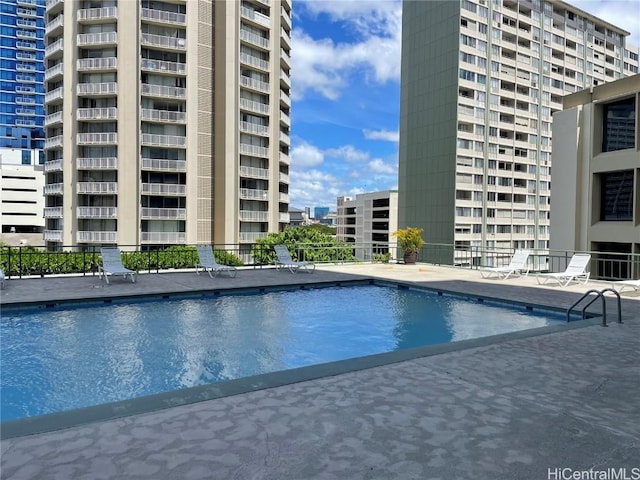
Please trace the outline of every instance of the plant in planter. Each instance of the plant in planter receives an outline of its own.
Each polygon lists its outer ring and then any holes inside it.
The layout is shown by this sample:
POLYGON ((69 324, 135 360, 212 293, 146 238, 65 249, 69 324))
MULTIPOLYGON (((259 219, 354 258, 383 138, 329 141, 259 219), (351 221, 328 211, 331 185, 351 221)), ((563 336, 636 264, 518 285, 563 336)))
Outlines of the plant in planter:
POLYGON ((415 227, 408 227, 403 229, 399 229, 391 234, 398 238, 398 246, 403 249, 404 255, 403 259, 405 264, 416 264, 417 256, 421 248, 425 243, 421 235, 423 231, 423 229, 415 227))

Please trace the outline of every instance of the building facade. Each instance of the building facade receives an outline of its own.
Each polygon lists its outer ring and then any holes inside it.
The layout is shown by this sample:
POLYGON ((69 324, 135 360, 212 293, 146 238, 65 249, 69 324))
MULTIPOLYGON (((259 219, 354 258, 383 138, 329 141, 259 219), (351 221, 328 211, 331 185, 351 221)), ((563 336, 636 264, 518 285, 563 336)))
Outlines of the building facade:
POLYGON ((115 0, 46 1, 45 67, 46 145, 46 219, 45 240, 50 247, 73 246, 84 248, 104 244, 149 248, 160 245, 207 243, 248 245, 269 232, 279 231, 288 221, 291 7, 289 0, 245 0, 241 2, 215 2, 211 0, 131 1, 115 0))
POLYGON ((44 143, 43 123, 44 119, 44 20, 45 0, 0 0, 0 148, 19 149, 24 150, 24 165, 29 164, 34 149, 42 150, 44 143))
POLYGON ((637 69, 637 54, 626 47, 627 32, 561 1, 533 0, 462 0, 456 1, 404 2, 399 160, 399 225, 423 227, 427 242, 455 245, 454 255, 432 260, 444 263, 492 264, 493 254, 520 248, 536 249, 543 252, 549 248, 552 123, 552 113, 562 110, 563 95, 621 78, 637 69))
POLYGON ((395 256, 395 240, 391 235, 398 227, 398 192, 394 190, 357 194, 355 198, 347 197, 337 197, 336 238, 341 241, 354 244, 356 256, 359 260, 371 260, 374 254, 383 254, 388 252, 395 256))
POLYGON ((552 183, 551 250, 593 251, 591 273, 599 278, 616 279, 640 278, 640 190, 640 128, 638 123, 640 99, 640 74, 564 97, 564 110, 554 115, 553 136, 555 162, 552 183))

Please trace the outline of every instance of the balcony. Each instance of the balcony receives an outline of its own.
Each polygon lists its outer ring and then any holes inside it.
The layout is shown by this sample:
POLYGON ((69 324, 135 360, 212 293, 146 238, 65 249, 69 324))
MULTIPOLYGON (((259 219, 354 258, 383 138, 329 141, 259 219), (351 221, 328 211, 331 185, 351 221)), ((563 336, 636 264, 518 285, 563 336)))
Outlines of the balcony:
POLYGON ((144 243, 167 244, 186 243, 186 234, 183 232, 141 232, 141 242, 144 243))
POLYGON ((281 68, 280 73, 280 78, 281 84, 285 86, 287 88, 291 88, 291 81, 290 76, 285 70, 281 68))
POLYGON ((281 111, 280 114, 280 123, 287 127, 290 127, 291 123, 290 116, 285 113, 281 111))
POLYGON ((44 78, 45 81, 50 81, 55 79, 58 77, 62 77, 64 73, 63 63, 61 62, 50 68, 45 71, 44 78))
POLYGON ((271 24, 271 20, 269 17, 251 9, 246 7, 241 7, 241 17, 246 19, 261 26, 269 28, 271 24))
POLYGON ((98 96, 103 95, 116 95, 118 91, 118 86, 117 82, 105 82, 101 83, 79 83, 77 86, 77 95, 94 95, 98 96))
POLYGON ((142 170, 149 171, 172 172, 186 172, 186 161, 180 160, 166 160, 162 159, 142 158, 142 170))
POLYGON ((243 64, 248 65, 260 70, 269 71, 270 66, 268 61, 262 59, 245 53, 240 53, 240 62, 243 64))
POLYGON ((285 107, 290 108, 291 106, 291 100, 289 95, 285 92, 281 90, 280 93, 280 101, 285 107))
POLYGON ((148 21, 158 23, 167 24, 182 25, 186 25, 186 15, 181 13, 146 8, 142 8, 141 15, 142 19, 148 21))
POLYGON ((169 98, 186 99, 186 89, 179 87, 174 87, 158 85, 146 84, 142 84, 142 88, 141 91, 142 95, 165 98, 169 98))
POLYGON ((37 59, 37 55, 33 53, 28 52, 24 52, 17 50, 16 53, 16 59, 20 61, 36 61, 37 59))
POLYGON ((117 207, 77 207, 76 214, 77 218, 100 219, 112 219, 117 218, 118 211, 117 207))
MULTIPOLYGON (((45 58, 54 56, 55 55, 62 52, 63 50, 63 39, 59 39, 54 42, 46 47, 45 50, 45 58)), ((34 47, 35 49, 35 44, 34 47)))
POLYGON ((63 232, 60 230, 44 230, 43 235, 45 241, 56 242, 62 242, 63 240, 63 232))
POLYGON ((62 117, 62 111, 58 111, 58 112, 53 113, 46 116, 44 120, 44 125, 47 126, 51 126, 57 124, 61 124, 63 120, 62 117))
POLYGON ((46 24, 45 29, 45 35, 51 35, 57 30, 62 28, 64 24, 64 16, 61 14, 57 16, 52 20, 46 24))
POLYGON ((27 97, 17 96, 19 97, 15 97, 15 103, 18 105, 35 105, 36 103, 35 99, 31 97, 27 97))
POLYGON ((264 93, 269 93, 270 89, 269 83, 264 82, 245 76, 240 75, 240 82, 241 86, 247 88, 255 90, 264 93))
POLYGON ((290 165, 290 157, 288 154, 281 152, 279 154, 279 162, 285 165, 290 165))
POLYGON ((141 219, 158 220, 186 220, 186 208, 149 208, 143 207, 141 210, 141 219))
POLYGON ((35 20, 31 20, 22 18, 16 18, 16 24, 18 27, 25 28, 33 28, 33 29, 37 28, 37 24, 35 20))
POLYGON ((36 124, 35 120, 27 119, 17 118, 15 122, 16 127, 17 126, 28 127, 34 127, 37 125, 36 124))
POLYGON ((258 124, 244 121, 241 121, 239 127, 241 132, 246 133, 268 137, 269 135, 269 127, 265 125, 258 124))
POLYGON ((113 144, 117 144, 117 133, 113 132, 106 132, 102 133, 78 133, 76 139, 77 143, 80 145, 94 145, 113 144))
POLYGON ((102 120, 112 120, 117 119, 117 107, 110 107, 106 108, 77 108, 77 120, 81 121, 102 120))
POLYGON ((51 137, 45 139, 45 149, 56 148, 62 148, 63 144, 63 135, 60 135, 51 137))
POLYGON ((267 148, 248 144, 240 143, 240 154, 245 155, 264 158, 269 158, 269 152, 267 148))
POLYGON ((147 195, 174 196, 186 196, 186 185, 176 184, 143 183, 142 184, 142 194, 147 195))
POLYGON ((240 98, 240 108, 250 112, 257 113, 265 115, 269 115, 270 111, 270 105, 254 101, 244 98, 240 98))
POLYGON ((281 212, 279 214, 279 222, 284 223, 289 223, 290 221, 290 217, 289 213, 285 213, 281 212))
POLYGON ((280 203, 289 203, 290 199, 289 194, 283 193, 279 193, 278 198, 280 203))
MULTIPOLYGON (((54 14, 54 11, 56 11, 61 8, 64 4, 64 0, 46 0, 46 12, 49 14, 54 14)), ((21 1, 25 1, 23 0, 18 0, 21 1)))
POLYGON ((291 17, 289 13, 282 7, 281 8, 281 18, 287 26, 291 29, 292 25, 291 17))
POLYGON ((25 6, 30 7, 28 6, 35 7, 36 7, 38 3, 37 0, 17 0, 17 5, 21 6, 25 6))
POLYGON ((91 33, 81 34, 77 34, 77 45, 81 47, 113 45, 117 43, 117 32, 112 31, 110 32, 91 33))
POLYGON ((15 89, 16 93, 23 94, 28 93, 26 94, 31 94, 36 93, 35 89, 36 88, 32 86, 20 85, 16 85, 15 89))
POLYGON ((48 173, 51 172, 62 171, 63 169, 62 159, 55 159, 57 160, 52 160, 44 162, 44 171, 48 173))
POLYGON ((84 9, 78 10, 77 15, 77 22, 90 22, 101 21, 105 20, 110 19, 116 20, 118 18, 117 11, 117 7, 105 7, 101 8, 94 8, 84 9))
POLYGON ((168 123, 178 123, 182 124, 186 123, 186 113, 182 112, 162 110, 150 109, 141 109, 141 117, 143 121, 157 122, 168 123))
POLYGON ((249 178, 264 179, 269 179, 269 170, 255 167, 239 166, 239 172, 241 177, 249 178))
POLYGON ((279 172, 279 182, 288 184, 290 182, 290 178, 289 175, 281 172, 279 172))
POLYGON ((279 138, 280 142, 284 143, 288 145, 290 144, 290 136, 287 134, 283 132, 280 132, 279 134, 279 138))
POLYGON ((94 194, 109 195, 113 195, 118 193, 118 182, 78 182, 76 185, 78 194, 94 194))
POLYGON ((244 210, 240 210, 239 215, 239 220, 246 222, 268 222, 269 216, 268 211, 258 211, 244 210))
POLYGON ((18 115, 29 116, 35 116, 35 109, 33 108, 29 108, 19 107, 15 109, 15 113, 18 115))
POLYGON ((43 191, 45 196, 46 195, 62 195, 63 193, 63 184, 61 183, 51 183, 53 184, 49 184, 45 185, 43 191))
POLYGON ((285 67, 290 68, 291 68, 291 58, 290 54, 285 51, 285 50, 281 48, 280 52, 280 56, 281 62, 285 67))
POLYGON ((118 236, 117 231, 78 231, 76 236, 77 242, 82 243, 112 243, 117 244, 117 240, 118 236))
POLYGON ((63 207, 45 207, 43 213, 43 217, 46 218, 62 218, 63 214, 63 207))
POLYGON ((244 42, 261 48, 266 50, 270 50, 270 43, 269 39, 256 34, 245 29, 241 28, 240 31, 240 39, 244 42))
POLYGON ((141 33, 141 46, 149 46, 170 49, 186 50, 186 39, 160 35, 141 33))
POLYGON ((15 77, 16 81, 20 82, 29 83, 35 83, 36 79, 35 75, 23 74, 16 74, 15 77))
POLYGON ((186 64, 182 63, 148 59, 143 58, 141 61, 141 68, 143 71, 158 72, 163 73, 186 74, 186 64))
POLYGON ((82 170, 113 170, 117 169, 118 165, 118 161, 117 157, 81 157, 76 160, 77 169, 82 170))
POLYGON ((64 99, 63 98, 63 87, 59 87, 55 89, 50 91, 45 94, 45 104, 49 103, 53 103, 55 101, 64 99))
POLYGON ((143 133, 141 136, 141 141, 142 145, 147 146, 173 147, 182 148, 186 148, 186 136, 163 135, 155 134, 149 134, 143 133))
POLYGON ((77 70, 80 71, 113 70, 117 70, 117 57, 105 57, 103 58, 85 58, 77 60, 77 70))
POLYGON ((240 199, 249 200, 253 200, 268 201, 268 191, 266 190, 251 189, 245 188, 240 188, 240 199))
POLYGON ((292 44, 290 35, 285 29, 281 27, 280 34, 281 41, 282 40, 284 40, 284 44, 289 48, 291 48, 291 44, 292 44))
POLYGON ((267 237, 268 233, 264 232, 239 232, 239 242, 244 243, 255 243, 258 239, 267 237))

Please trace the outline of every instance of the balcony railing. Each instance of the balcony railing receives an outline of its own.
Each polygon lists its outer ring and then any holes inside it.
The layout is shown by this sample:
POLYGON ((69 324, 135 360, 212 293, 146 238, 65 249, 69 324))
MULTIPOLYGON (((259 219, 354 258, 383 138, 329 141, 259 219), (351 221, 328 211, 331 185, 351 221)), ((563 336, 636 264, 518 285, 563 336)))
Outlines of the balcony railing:
POLYGON ((172 220, 186 220, 186 208, 149 208, 143 207, 141 210, 141 218, 144 219, 172 220))
POLYGON ((45 71, 44 78, 45 81, 49 81, 58 76, 62 76, 64 72, 63 63, 61 62, 50 68, 45 71))
POLYGON ((142 8, 141 15, 143 20, 147 20, 156 21, 160 23, 169 23, 173 24, 182 25, 186 24, 186 15, 181 13, 146 8, 142 8))
POLYGON ((257 135, 265 136, 269 136, 269 130, 268 126, 244 121, 240 121, 240 131, 257 135))
POLYGON ((270 67, 269 62, 260 58, 244 53, 240 53, 240 62, 244 64, 249 65, 262 70, 268 71, 270 67))
POLYGON ((244 87, 253 89, 261 92, 268 93, 270 89, 269 83, 263 82, 246 76, 240 75, 240 84, 244 87))
POLYGON ((37 58, 36 54, 27 52, 17 51, 16 52, 16 58, 17 60, 26 61, 35 61, 38 59, 37 58))
POLYGON ((290 48, 291 46, 291 37, 289 33, 283 28, 281 27, 280 33, 281 37, 290 48))
POLYGON ((44 162, 44 170, 45 172, 49 172, 62 171, 63 168, 62 159, 55 159, 57 160, 52 160, 44 162))
POLYGON ((43 235, 44 241, 58 242, 62 242, 63 240, 63 232, 60 230, 44 230, 43 235))
POLYGON ((45 207, 43 213, 44 218, 62 218, 63 214, 63 207, 45 207))
POLYGON ((111 132, 107 132, 103 133, 77 133, 77 143, 82 145, 93 144, 117 144, 117 133, 111 132))
POLYGON ((240 143, 240 153, 244 155, 259 157, 264 158, 269 158, 269 153, 268 148, 248 144, 240 143))
POLYGON ((104 82, 102 83, 79 83, 77 86, 77 91, 78 95, 113 95, 117 94, 118 88, 117 82, 104 82))
MULTIPOLYGON (((63 49, 63 40, 64 39, 60 38, 45 48, 45 57, 49 57, 58 52, 61 52, 63 49)), ((34 47, 35 49, 35 44, 34 47)))
POLYGON ((142 158, 142 169, 148 171, 155 171, 178 172, 186 172, 186 161, 180 160, 166 160, 162 159, 142 158))
POLYGON ((64 26, 64 18, 63 14, 61 14, 57 16, 52 20, 46 24, 45 29, 45 35, 48 35, 60 27, 64 26))
POLYGON ((77 192, 80 194, 109 194, 109 195, 118 193, 118 182, 77 182, 77 192))
POLYGON ((141 241, 144 243, 155 243, 159 244, 180 243, 186 243, 186 234, 183 232, 141 232, 141 241))
POLYGON ((186 74, 186 64, 184 63, 172 62, 159 60, 147 59, 142 58, 141 63, 141 70, 166 73, 186 74))
POLYGON ((76 236, 77 242, 82 243, 117 243, 118 234, 117 231, 78 231, 76 236))
POLYGON ((280 114, 280 119, 283 124, 287 126, 289 126, 291 125, 290 116, 285 113, 281 111, 280 114))
POLYGON ((92 70, 111 70, 117 68, 117 57, 105 57, 103 58, 85 58, 77 60, 77 69, 81 71, 92 70))
POLYGON ((280 132, 279 135, 279 140, 284 143, 289 144, 290 144, 290 139, 289 135, 283 132, 280 132))
POLYGON ((186 98, 186 89, 179 87, 174 87, 158 85, 146 84, 142 84, 141 94, 146 95, 167 98, 177 98, 182 99, 186 98))
POLYGON ((149 34, 143 33, 141 36, 141 44, 144 46, 150 46, 173 49, 186 50, 186 39, 182 38, 178 38, 161 35, 149 34))
POLYGON ((15 103, 18 105, 35 105, 36 103, 35 99, 31 97, 27 97, 19 96, 15 98, 15 103))
POLYGON ((63 138, 62 134, 57 136, 51 137, 45 139, 45 149, 51 148, 62 147, 63 145, 63 138))
POLYGON ((283 104, 288 107, 291 107, 291 100, 289 95, 283 91, 280 91, 280 99, 283 104))
POLYGON ((150 109, 142 109, 141 114, 142 120, 146 121, 150 121, 172 123, 186 123, 186 113, 182 112, 162 110, 150 109))
POLYGON ((287 165, 290 165, 290 157, 289 155, 282 152, 280 152, 279 155, 279 159, 280 163, 287 165))
POLYGON ((59 111, 52 114, 47 115, 44 120, 44 125, 47 126, 54 125, 52 124, 62 123, 62 113, 63 112, 59 111))
POLYGON ((284 183, 288 183, 290 182, 290 178, 289 175, 281 172, 279 174, 279 182, 284 183))
POLYGON ((269 218, 269 212, 265 211, 240 210, 239 215, 239 220, 247 222, 267 222, 269 218))
POLYGON ((269 39, 256 34, 245 29, 241 28, 240 31, 240 39, 245 42, 258 46, 264 49, 269 50, 270 46, 270 42, 269 39))
POLYGON ((55 89, 50 91, 45 94, 45 103, 49 103, 54 101, 63 99, 63 87, 59 87, 55 89))
POLYGON ((142 194, 151 195, 157 195, 174 196, 172 195, 182 196, 186 195, 186 185, 178 184, 170 184, 148 183, 142 183, 142 194))
POLYGON ((256 23, 266 27, 270 27, 271 21, 269 17, 251 9, 246 7, 241 7, 241 16, 256 23))
POLYGON ((117 118, 117 107, 108 107, 106 108, 81 108, 77 109, 77 120, 111 120, 117 118))
POLYGON ((80 21, 103 20, 106 19, 117 19, 117 7, 104 7, 102 8, 96 8, 84 9, 78 10, 77 15, 77 20, 80 21))
POLYGON ((289 213, 281 213, 283 212, 279 213, 279 222, 284 223, 289 223, 290 221, 290 217, 289 213))
POLYGON ((261 168, 244 166, 240 166, 239 169, 240 174, 242 177, 253 178, 264 179, 268 179, 269 175, 269 170, 261 168))
POLYGON ((242 243, 255 243, 257 239, 264 238, 268 235, 266 232, 239 232, 239 241, 242 243))
POLYGON ((149 134, 143 133, 141 136, 141 141, 142 145, 149 146, 175 147, 182 148, 186 148, 186 136, 163 135, 155 134, 149 134))
POLYGON ((290 54, 285 51, 285 50, 281 48, 280 51, 280 56, 281 60, 285 63, 286 66, 291 67, 291 59, 290 54))
POLYGON ((240 108, 249 111, 266 115, 269 115, 270 111, 270 105, 266 104, 244 98, 240 98, 240 108))
POLYGON ((281 8, 281 17, 289 27, 290 29, 292 25, 291 21, 291 17, 289 13, 282 7, 281 8))
POLYGON ((279 198, 279 202, 284 203, 289 203, 289 194, 283 193, 279 193, 278 198, 279 198))
POLYGON ((113 31, 109 32, 90 33, 82 34, 77 34, 77 42, 78 46, 87 46, 98 45, 113 44, 117 43, 117 32, 113 31))
POLYGON ((76 214, 78 218, 110 219, 117 218, 118 211, 117 207, 88 207, 77 207, 76 214))
POLYGON ((77 159, 77 168, 80 170, 110 170, 117 169, 118 165, 118 161, 117 157, 81 157, 77 159))
MULTIPOLYGON (((46 11, 50 13, 51 10, 56 7, 63 4, 65 0, 46 0, 46 11)), ((26 1, 24 0, 18 0, 21 1, 26 1)))
POLYGON ((268 191, 266 190, 253 189, 245 188, 240 188, 240 198, 248 200, 255 200, 268 201, 268 191))
MULTIPOLYGON (((17 41, 16 42, 16 47, 20 49, 27 50, 35 50, 37 47, 35 42, 32 42, 19 40, 17 41)), ((46 56, 46 52, 45 50, 45 54, 46 56)))
POLYGON ((49 184, 45 185, 43 191, 45 196, 46 195, 62 195, 63 193, 63 184, 61 183, 51 183, 53 184, 49 184))

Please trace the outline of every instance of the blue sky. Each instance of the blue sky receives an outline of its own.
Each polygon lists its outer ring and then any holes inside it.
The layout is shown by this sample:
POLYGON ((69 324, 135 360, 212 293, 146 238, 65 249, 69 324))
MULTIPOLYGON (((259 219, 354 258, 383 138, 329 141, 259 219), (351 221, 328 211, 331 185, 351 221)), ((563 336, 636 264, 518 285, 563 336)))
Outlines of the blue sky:
MULTIPOLYGON (((292 100, 290 205, 297 208, 327 206, 334 210, 337 196, 354 196, 358 193, 397 188, 401 23, 402 1, 396 0, 293 0, 292 63, 292 100)), ((577 0, 569 3, 630 31, 632 44, 640 45, 640 0, 577 0)))

